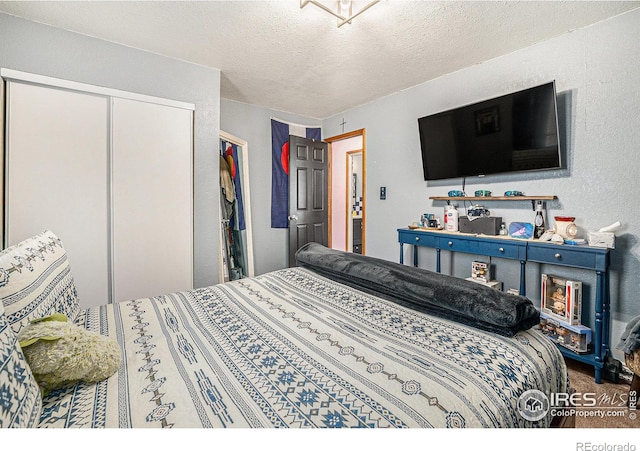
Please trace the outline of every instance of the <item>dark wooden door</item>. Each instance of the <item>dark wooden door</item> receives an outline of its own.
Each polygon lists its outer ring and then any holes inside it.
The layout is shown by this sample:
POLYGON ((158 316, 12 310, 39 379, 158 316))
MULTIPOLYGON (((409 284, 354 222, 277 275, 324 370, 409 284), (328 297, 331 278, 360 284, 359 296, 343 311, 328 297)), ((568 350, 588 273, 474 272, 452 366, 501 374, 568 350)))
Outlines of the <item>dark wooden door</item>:
POLYGON ((328 246, 328 143, 290 135, 289 143, 289 267, 296 266, 295 259, 295 253, 300 247, 309 242, 316 242, 328 246))

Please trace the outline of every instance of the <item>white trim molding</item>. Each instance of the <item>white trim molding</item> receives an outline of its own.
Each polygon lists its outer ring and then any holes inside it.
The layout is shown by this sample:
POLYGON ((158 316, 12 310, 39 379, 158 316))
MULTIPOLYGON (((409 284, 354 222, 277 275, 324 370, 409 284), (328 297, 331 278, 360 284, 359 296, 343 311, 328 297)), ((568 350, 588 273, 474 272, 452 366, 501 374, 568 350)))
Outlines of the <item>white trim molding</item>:
POLYGON ((190 110, 195 110, 194 104, 157 97, 125 91, 56 78, 4 68, 0 68, 0 78, 16 81, 19 81, 82 92, 114 97, 122 98, 178 108, 190 110))

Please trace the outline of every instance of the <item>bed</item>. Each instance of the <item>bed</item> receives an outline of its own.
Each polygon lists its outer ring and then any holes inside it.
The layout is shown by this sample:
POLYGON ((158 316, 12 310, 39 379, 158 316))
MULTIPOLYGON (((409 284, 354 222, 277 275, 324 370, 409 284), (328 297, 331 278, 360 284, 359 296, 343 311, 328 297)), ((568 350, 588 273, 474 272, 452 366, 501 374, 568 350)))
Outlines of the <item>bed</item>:
POLYGON ((6 427, 73 428, 540 428, 552 426, 551 411, 535 421, 522 415, 522 395, 536 390, 548 396, 569 391, 568 373, 559 349, 534 327, 539 318, 530 300, 420 269, 329 249, 312 242, 298 252, 298 266, 218 285, 80 310, 71 272, 61 241, 50 230, 0 253, 0 425, 6 427), (114 375, 96 383, 77 382, 43 395, 15 337, 30 321, 57 311, 64 314, 85 329, 116 339, 123 357, 114 375))

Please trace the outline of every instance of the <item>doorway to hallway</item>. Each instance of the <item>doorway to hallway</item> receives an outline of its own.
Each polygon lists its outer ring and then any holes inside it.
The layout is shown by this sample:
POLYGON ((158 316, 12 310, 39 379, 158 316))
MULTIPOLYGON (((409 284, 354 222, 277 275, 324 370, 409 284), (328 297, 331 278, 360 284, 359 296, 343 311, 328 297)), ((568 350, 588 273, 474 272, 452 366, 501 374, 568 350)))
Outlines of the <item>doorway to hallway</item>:
POLYGON ((324 139, 330 146, 329 215, 329 247, 350 252, 364 254, 366 247, 366 150, 365 129, 359 130, 324 139))

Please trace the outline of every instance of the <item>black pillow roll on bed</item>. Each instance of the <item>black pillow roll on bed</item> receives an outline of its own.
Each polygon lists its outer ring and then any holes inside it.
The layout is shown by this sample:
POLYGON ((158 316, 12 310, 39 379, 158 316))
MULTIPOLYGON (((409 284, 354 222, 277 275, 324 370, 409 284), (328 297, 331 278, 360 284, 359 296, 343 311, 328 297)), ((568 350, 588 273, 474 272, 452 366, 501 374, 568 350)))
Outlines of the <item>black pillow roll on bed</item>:
POLYGON ((338 282, 384 298, 413 309, 505 336, 512 336, 520 330, 526 330, 539 323, 539 312, 528 298, 503 292, 474 282, 414 267, 375 258, 328 248, 318 243, 311 242, 306 244, 297 251, 296 256, 297 265, 309 269, 338 282))

